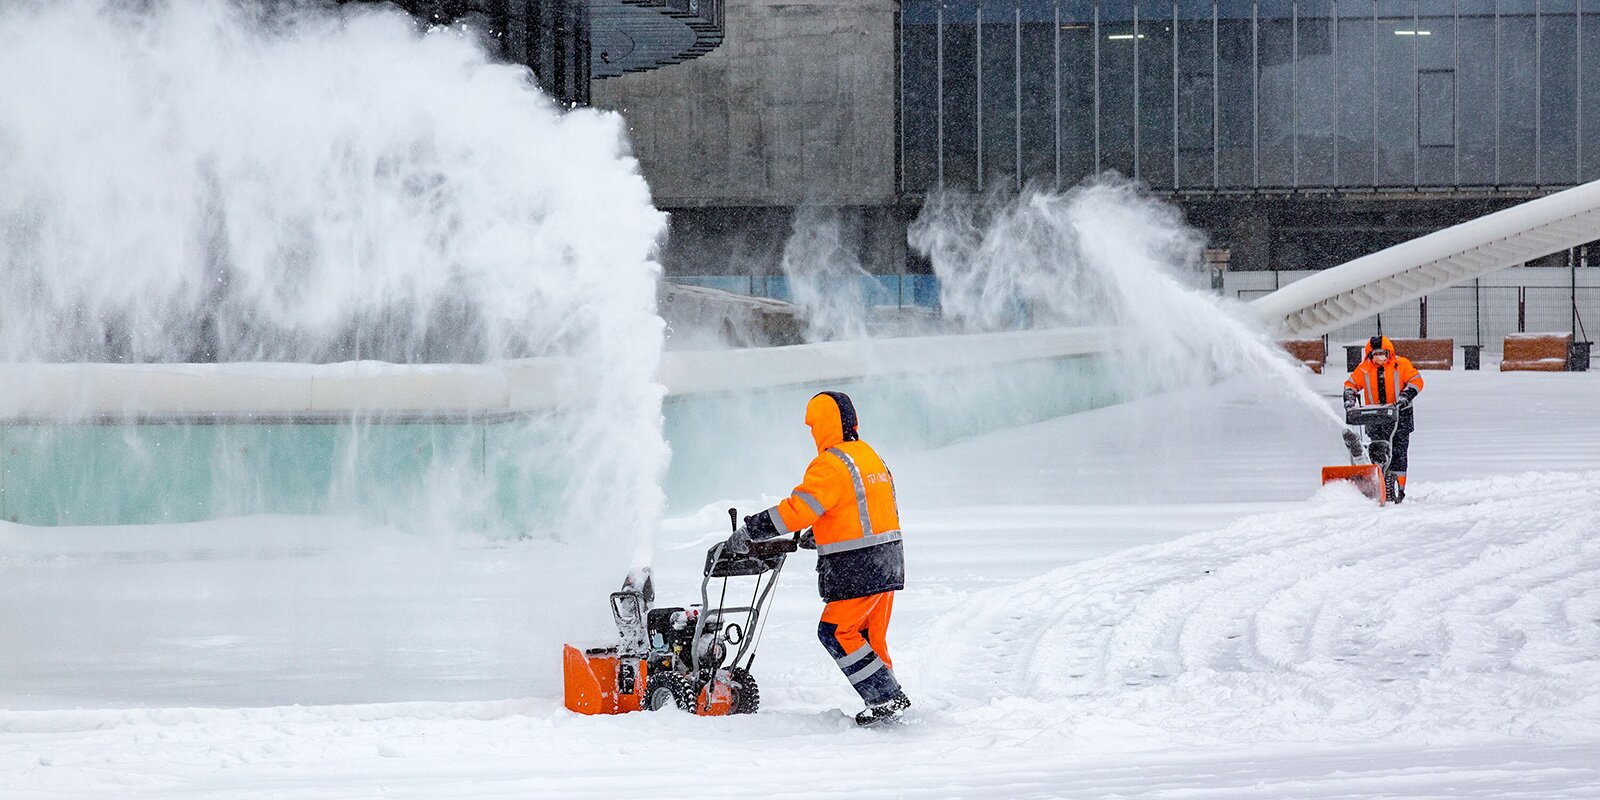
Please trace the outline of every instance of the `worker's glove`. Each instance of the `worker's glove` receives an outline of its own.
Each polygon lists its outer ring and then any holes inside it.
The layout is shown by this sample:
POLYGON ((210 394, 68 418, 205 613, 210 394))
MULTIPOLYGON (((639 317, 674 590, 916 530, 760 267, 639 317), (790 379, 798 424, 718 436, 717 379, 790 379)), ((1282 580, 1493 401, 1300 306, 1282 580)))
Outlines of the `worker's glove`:
POLYGON ((1397 403, 1400 409, 1405 409, 1410 407, 1418 392, 1416 388, 1409 386, 1398 395, 1397 403))
POLYGON ((764 539, 779 535, 779 531, 773 524, 771 516, 767 511, 744 517, 744 528, 747 528, 752 539, 764 539))
POLYGON ((797 542, 797 546, 802 549, 815 550, 817 546, 812 530, 808 528, 799 535, 797 542))
POLYGON ((733 533, 727 541, 724 548, 728 552, 737 555, 743 555, 749 552, 751 536, 747 526, 740 525, 733 533))
POLYGON ((1358 395, 1355 390, 1345 389, 1343 393, 1343 405, 1346 410, 1352 409, 1358 405, 1358 395))

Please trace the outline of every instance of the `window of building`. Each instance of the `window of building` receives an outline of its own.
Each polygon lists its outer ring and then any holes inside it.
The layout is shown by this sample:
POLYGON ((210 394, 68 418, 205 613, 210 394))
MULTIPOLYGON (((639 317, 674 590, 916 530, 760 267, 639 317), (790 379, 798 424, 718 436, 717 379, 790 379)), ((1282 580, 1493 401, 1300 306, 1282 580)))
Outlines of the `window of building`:
POLYGON ((1048 185, 1055 184, 1057 111, 1056 84, 1058 73, 1056 63, 1056 10, 1054 0, 1022 0, 1020 7, 1021 28, 1020 39, 1021 120, 1020 125, 1023 182, 1042 182, 1048 185))
POLYGON ((1541 185, 1570 185, 1577 183, 1577 65, 1578 55, 1576 5, 1574 0, 1541 0, 1539 7, 1538 30, 1539 80, 1538 181, 1541 185))
POLYGON ((1256 113, 1255 79, 1256 61, 1254 25, 1255 21, 1255 5, 1247 0, 1218 0, 1217 43, 1218 109, 1218 158, 1219 188, 1247 188, 1256 186, 1254 148, 1254 124, 1256 113))
POLYGON ((979 107, 977 3, 972 0, 945 0, 942 12, 942 100, 940 112, 943 136, 942 185, 948 187, 974 188, 978 185, 979 107))
POLYGON ((1336 118, 1335 77, 1333 42, 1333 5, 1331 0, 1298 0, 1297 9, 1295 51, 1295 166, 1294 185, 1304 187, 1323 188, 1338 185, 1334 167, 1336 118))
POLYGON ((1497 9, 1497 149, 1498 157, 1495 185, 1536 185, 1538 97, 1538 40, 1533 0, 1501 0, 1497 9))
POLYGON ((1209 0, 1179 0, 1176 27, 1177 69, 1176 128, 1178 155, 1177 189, 1210 188, 1214 186, 1214 112, 1216 99, 1215 84, 1213 5, 1209 0))
POLYGON ((1338 130, 1336 159, 1338 182, 1344 186, 1372 186, 1374 177, 1374 91, 1373 74, 1374 62, 1373 5, 1371 0, 1335 0, 1335 93, 1337 105, 1336 123, 1338 130))
POLYGON ((937 0, 905 0, 901 15, 901 63, 900 72, 902 97, 901 120, 902 127, 901 160, 904 191, 914 193, 926 192, 938 185, 939 130, 938 124, 940 66, 938 32, 939 4, 937 0))
POLYGON ((1019 53, 1018 48, 1017 6, 1012 0, 984 0, 980 4, 981 33, 980 38, 982 51, 980 67, 981 115, 981 186, 1017 188, 1019 175, 1017 158, 1019 53))
POLYGON ((1458 60, 1456 74, 1459 163, 1458 185, 1484 187, 1496 184, 1497 154, 1496 150, 1499 89, 1496 79, 1497 51, 1496 20, 1494 0, 1462 0, 1456 26, 1460 52, 1464 55, 1458 60))
POLYGON ((1455 82, 1453 70, 1422 70, 1417 73, 1417 102, 1418 106, 1417 135, 1420 146, 1424 148, 1453 148, 1455 144, 1454 125, 1454 100, 1455 82))
POLYGON ((1271 187, 1290 187, 1294 185, 1295 47, 1294 4, 1291 0, 1259 0, 1258 5, 1257 41, 1258 95, 1257 122, 1257 178, 1259 185, 1271 187))

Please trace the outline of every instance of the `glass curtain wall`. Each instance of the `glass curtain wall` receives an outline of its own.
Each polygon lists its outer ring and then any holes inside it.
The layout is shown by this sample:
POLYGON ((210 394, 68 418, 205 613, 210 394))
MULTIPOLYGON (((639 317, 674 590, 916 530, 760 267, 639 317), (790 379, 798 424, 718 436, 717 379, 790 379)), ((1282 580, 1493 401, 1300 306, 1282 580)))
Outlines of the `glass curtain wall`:
POLYGON ((981 190, 1030 184, 1070 185, 1098 171, 1115 170, 1159 189, 1179 192, 1258 191, 1434 190, 1566 186, 1600 178, 1600 0, 903 0, 901 18, 902 190, 912 195, 947 186, 981 190))

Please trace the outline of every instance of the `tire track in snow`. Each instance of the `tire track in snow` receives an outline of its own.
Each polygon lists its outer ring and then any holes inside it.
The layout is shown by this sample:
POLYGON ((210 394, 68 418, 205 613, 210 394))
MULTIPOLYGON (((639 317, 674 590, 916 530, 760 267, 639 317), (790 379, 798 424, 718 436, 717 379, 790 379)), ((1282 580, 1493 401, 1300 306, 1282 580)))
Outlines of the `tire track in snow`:
POLYGON ((1600 735, 1600 473, 1541 473, 1419 487, 1404 505, 1379 509, 1344 486, 1323 490, 1302 509, 1244 519, 1226 528, 1062 568, 1036 579, 976 595, 968 609, 946 615, 912 637, 917 660, 960 667, 930 671, 918 688, 956 717, 986 720, 1018 713, 1017 728, 1098 720, 1169 732, 1180 741, 1262 741, 1281 738, 1352 739, 1414 734, 1600 735))

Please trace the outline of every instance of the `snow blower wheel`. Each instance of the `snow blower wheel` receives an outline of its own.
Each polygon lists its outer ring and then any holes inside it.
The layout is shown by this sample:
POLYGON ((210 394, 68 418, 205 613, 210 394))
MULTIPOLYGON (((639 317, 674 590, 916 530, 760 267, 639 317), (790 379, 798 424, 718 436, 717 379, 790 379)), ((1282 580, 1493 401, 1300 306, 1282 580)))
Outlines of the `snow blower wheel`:
POLYGON ((675 672, 653 673, 649 676, 645 707, 649 710, 656 711, 671 708, 691 713, 695 712, 696 692, 687 677, 675 672))
POLYGON ((728 670, 728 678, 734 689, 734 701, 730 714, 753 714, 758 710, 760 702, 759 687, 749 672, 742 668, 736 667, 728 670))

